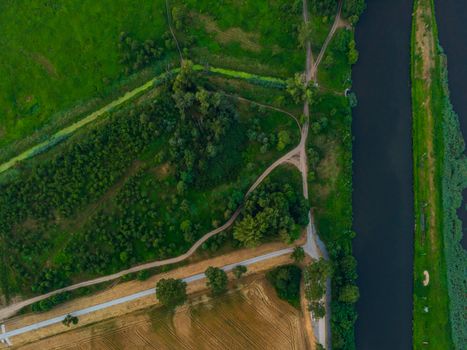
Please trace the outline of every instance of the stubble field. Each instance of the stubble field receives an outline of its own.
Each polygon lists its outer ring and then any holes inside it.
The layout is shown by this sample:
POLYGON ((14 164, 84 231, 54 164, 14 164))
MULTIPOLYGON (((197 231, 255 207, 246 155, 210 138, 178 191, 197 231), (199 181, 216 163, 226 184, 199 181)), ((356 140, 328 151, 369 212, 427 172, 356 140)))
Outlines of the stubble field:
POLYGON ((278 299, 274 291, 263 278, 254 277, 246 282, 244 286, 226 295, 213 299, 204 294, 193 297, 188 304, 178 309, 173 313, 164 308, 152 308, 62 334, 20 348, 25 350, 36 349, 86 350, 129 349, 270 349, 306 349, 307 345, 300 312, 285 302, 278 299))

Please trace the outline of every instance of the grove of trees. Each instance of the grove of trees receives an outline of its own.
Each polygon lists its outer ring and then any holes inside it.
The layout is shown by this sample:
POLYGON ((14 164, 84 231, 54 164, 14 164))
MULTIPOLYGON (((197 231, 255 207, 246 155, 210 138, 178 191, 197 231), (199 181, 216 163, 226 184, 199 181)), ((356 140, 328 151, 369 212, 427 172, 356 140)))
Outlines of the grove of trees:
POLYGON ((302 195, 289 183, 283 183, 266 179, 258 188, 249 195, 245 202, 243 210, 240 217, 234 227, 234 238, 248 247, 253 247, 258 245, 264 238, 278 236, 285 242, 290 243, 295 240, 298 236, 300 226, 305 226, 308 222, 308 204, 302 195))

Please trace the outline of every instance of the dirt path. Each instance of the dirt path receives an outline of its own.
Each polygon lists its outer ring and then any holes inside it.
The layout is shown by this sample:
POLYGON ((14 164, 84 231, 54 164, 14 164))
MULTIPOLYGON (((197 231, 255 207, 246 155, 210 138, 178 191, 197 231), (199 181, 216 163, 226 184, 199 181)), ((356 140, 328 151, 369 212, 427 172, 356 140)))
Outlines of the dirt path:
POLYGON ((332 27, 327 37, 315 62, 312 66, 311 73, 312 78, 315 82, 317 79, 317 74, 318 68, 323 58, 328 46, 334 35, 337 29, 343 26, 345 26, 344 22, 341 20, 341 13, 343 2, 343 0, 340 0, 338 6, 338 10, 332 27))
POLYGON ((181 51, 179 43, 177 39, 174 31, 172 27, 172 17, 170 11, 169 0, 165 0, 166 11, 167 19, 168 26, 172 36, 176 44, 180 58, 180 62, 183 62, 183 58, 182 51, 181 51))

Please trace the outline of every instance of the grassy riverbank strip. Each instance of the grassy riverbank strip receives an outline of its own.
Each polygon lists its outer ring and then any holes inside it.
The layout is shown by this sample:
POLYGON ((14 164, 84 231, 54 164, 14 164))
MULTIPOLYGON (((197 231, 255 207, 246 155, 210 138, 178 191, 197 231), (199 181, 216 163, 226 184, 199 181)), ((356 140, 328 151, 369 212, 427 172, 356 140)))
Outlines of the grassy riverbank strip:
MULTIPOLYGON (((0 165, 0 174, 13 167, 17 163, 41 153, 65 139, 80 128, 92 122, 101 116, 109 112, 140 95, 152 88, 156 87, 172 75, 177 73, 180 69, 175 68, 152 79, 140 86, 126 93, 122 96, 96 111, 86 116, 80 120, 60 130, 54 134, 48 139, 32 147, 6 162, 0 165)), ((250 83, 262 86, 276 88, 285 88, 285 81, 278 78, 256 75, 250 73, 208 66, 194 65, 194 69, 198 71, 204 71, 210 74, 223 76, 230 78, 244 79, 250 83)))
POLYGON ((414 193, 415 199, 414 298, 413 321, 413 349, 447 349, 460 348, 465 335, 465 320, 462 316, 463 305, 462 286, 465 281, 465 253, 459 243, 462 234, 460 222, 455 212, 461 203, 461 192, 466 183, 465 177, 467 166, 464 155, 464 142, 460 133, 458 119, 452 109, 449 99, 447 80, 446 60, 439 46, 433 0, 416 0, 414 6, 411 61, 413 120, 414 193))

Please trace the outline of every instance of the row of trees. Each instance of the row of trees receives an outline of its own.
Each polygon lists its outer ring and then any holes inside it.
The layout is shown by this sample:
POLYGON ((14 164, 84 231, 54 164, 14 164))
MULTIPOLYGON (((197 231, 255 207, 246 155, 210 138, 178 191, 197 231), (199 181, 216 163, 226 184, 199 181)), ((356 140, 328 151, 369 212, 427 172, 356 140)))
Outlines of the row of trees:
MULTIPOLYGON (((161 279, 156 286, 156 298, 165 306, 171 308, 175 308, 185 303, 187 299, 187 283, 182 280, 170 278, 168 279, 161 279)), ((210 289, 213 296, 219 296, 226 292, 228 284, 228 277, 225 271, 219 268, 210 266, 205 270, 206 284, 210 289)), ((238 265, 233 268, 233 275, 239 280, 247 270, 246 266, 242 265, 238 265)))

